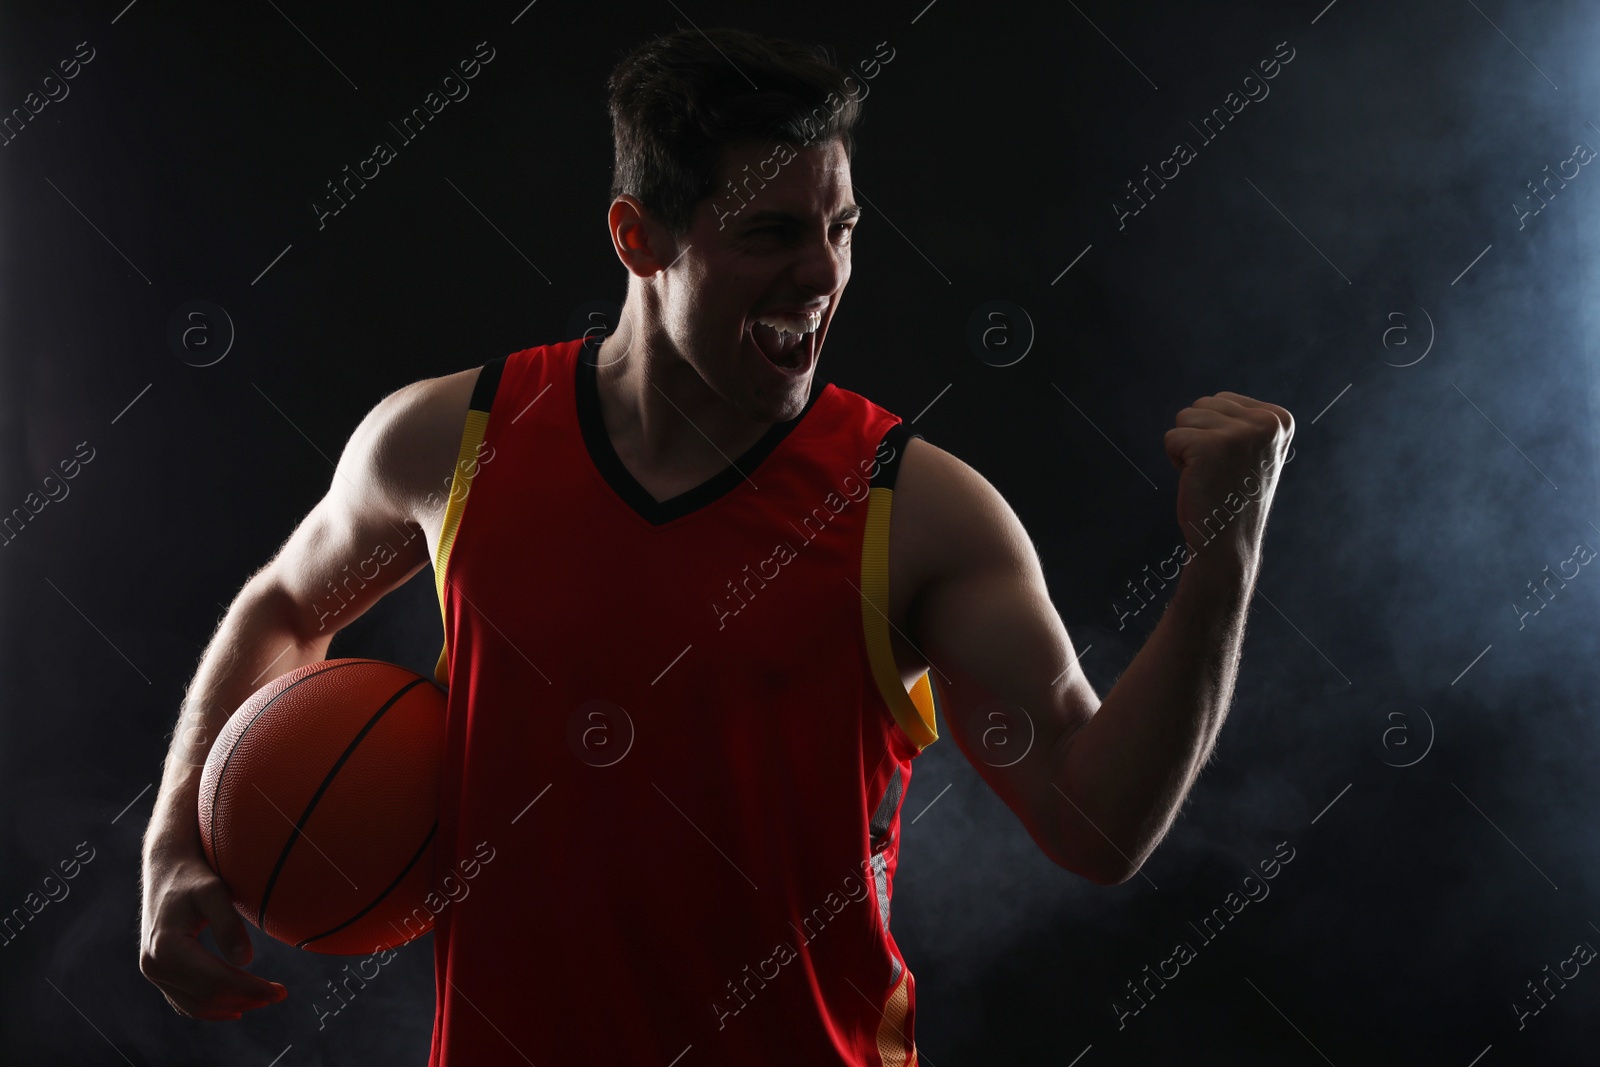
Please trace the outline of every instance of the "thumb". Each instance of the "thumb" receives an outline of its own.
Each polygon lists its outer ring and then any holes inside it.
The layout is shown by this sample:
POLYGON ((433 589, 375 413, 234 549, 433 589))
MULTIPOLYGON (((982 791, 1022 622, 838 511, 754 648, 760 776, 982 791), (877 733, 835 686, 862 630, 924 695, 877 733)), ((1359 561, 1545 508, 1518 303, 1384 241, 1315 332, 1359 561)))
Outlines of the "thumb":
POLYGON ((230 962, 239 966, 247 965, 253 957, 253 949, 244 921, 236 909, 230 891, 219 877, 198 894, 198 904, 202 914, 208 923, 217 946, 230 962))
POLYGON ((1183 465, 1182 461, 1183 441, 1177 426, 1166 431, 1163 437, 1163 450, 1171 465, 1176 469, 1181 471, 1183 465))

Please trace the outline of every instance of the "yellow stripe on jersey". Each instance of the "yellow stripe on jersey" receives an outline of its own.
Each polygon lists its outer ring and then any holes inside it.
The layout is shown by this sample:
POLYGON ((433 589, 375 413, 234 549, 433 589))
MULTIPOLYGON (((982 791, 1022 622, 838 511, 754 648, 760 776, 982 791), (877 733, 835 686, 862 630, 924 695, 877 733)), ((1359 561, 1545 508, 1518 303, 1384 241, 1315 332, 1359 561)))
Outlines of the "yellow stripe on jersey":
POLYGON ((916 1055, 914 1046, 908 1047, 909 1043, 904 1032, 904 1027, 909 1005, 908 984, 910 980, 910 971, 904 971, 891 994, 882 1014, 883 1018, 877 1033, 877 1042, 880 1058, 884 1067, 915 1067, 916 1055))
POLYGON ((928 672, 924 672, 908 693, 896 665, 890 641, 888 543, 893 490, 878 485, 870 489, 861 565, 861 594, 862 618, 871 667, 875 680, 897 723, 920 751, 937 739, 935 708, 928 672))
POLYGON ((451 484, 449 500, 442 524, 434 567, 437 593, 447 636, 435 669, 435 677, 441 684, 448 685, 448 623, 445 604, 445 587, 448 562, 473 478, 478 466, 478 456, 489 418, 488 411, 470 409, 467 414, 456 465, 451 484))

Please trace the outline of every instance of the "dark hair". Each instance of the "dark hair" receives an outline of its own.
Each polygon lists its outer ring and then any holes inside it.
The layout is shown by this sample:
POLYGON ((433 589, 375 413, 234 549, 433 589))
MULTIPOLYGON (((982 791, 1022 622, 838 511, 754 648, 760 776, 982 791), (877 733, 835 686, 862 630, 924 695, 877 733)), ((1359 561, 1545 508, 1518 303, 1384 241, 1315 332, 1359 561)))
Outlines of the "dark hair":
POLYGON ((848 159, 854 156, 853 128, 859 120, 861 100, 847 88, 848 75, 834 64, 830 50, 732 28, 714 28, 708 31, 680 30, 646 41, 618 63, 607 82, 615 152, 611 197, 633 195, 678 238, 689 230, 695 205, 712 192, 724 151, 736 143, 784 138, 797 147, 840 139, 848 159))

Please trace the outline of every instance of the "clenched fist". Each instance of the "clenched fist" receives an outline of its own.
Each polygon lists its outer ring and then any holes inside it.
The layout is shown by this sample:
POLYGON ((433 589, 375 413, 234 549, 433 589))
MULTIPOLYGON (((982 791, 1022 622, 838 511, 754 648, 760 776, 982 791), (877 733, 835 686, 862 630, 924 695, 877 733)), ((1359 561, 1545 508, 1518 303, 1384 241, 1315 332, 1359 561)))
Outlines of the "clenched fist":
POLYGON ((1165 433, 1164 446, 1169 459, 1180 474, 1177 508, 1180 527, 1192 553, 1221 550, 1240 563, 1253 564, 1258 558, 1268 512, 1282 466, 1288 461, 1295 420, 1286 408, 1227 391, 1200 398, 1177 413, 1176 426, 1165 433))

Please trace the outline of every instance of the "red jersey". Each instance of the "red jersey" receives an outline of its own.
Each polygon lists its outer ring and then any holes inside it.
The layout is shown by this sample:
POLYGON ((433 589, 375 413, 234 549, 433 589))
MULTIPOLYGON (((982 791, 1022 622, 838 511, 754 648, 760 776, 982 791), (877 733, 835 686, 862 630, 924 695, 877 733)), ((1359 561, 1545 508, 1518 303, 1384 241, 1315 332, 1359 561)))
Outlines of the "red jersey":
POLYGON ((888 928, 901 805, 915 755, 937 738, 934 699, 926 672, 908 694, 889 650, 887 551, 893 480, 910 433, 898 416, 830 382, 714 478, 659 503, 625 470, 602 426, 592 346, 579 339, 517 352, 485 364, 472 399, 435 565, 446 638, 436 677, 448 685, 448 751, 442 789, 436 879, 442 904, 435 919, 436 1010, 430 1067, 617 1065, 913 1067, 916 985, 888 928))

